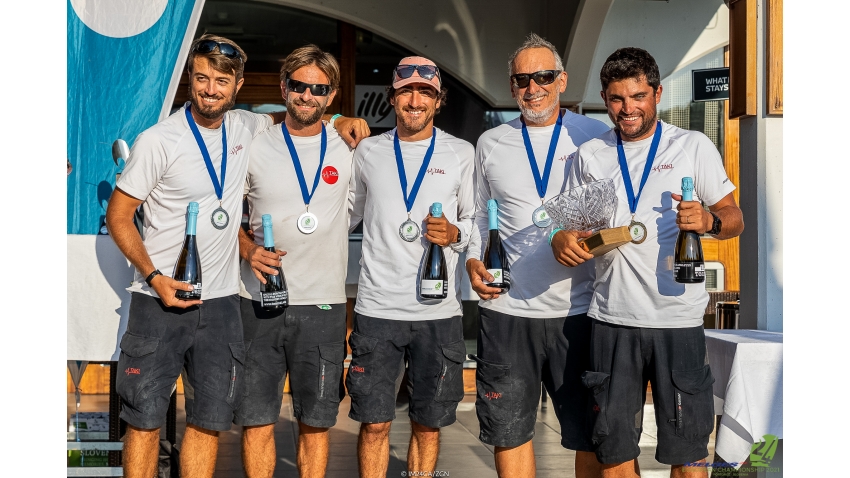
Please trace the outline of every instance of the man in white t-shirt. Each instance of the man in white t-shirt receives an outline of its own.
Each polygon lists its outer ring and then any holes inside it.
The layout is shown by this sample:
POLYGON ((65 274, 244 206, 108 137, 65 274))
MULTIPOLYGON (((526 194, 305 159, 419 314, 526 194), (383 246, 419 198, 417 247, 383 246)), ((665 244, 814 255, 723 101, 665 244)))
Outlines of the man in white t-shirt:
MULTIPOLYGON (((127 330, 122 339, 116 388, 124 403, 121 418, 129 424, 123 453, 125 477, 148 477, 155 475, 159 446, 159 430, 165 421, 170 395, 184 366, 187 425, 181 448, 181 477, 211 477, 214 471, 219 431, 230 429, 234 408, 241 398, 242 368, 245 353, 239 306, 239 263, 237 239, 243 188, 253 137, 284 117, 283 112, 272 116, 231 109, 242 83, 246 53, 230 40, 206 34, 193 42, 187 62, 190 80, 189 101, 181 110, 141 133, 134 144, 125 169, 110 200, 107 212, 107 227, 117 246, 136 268, 136 279, 128 290, 132 293, 127 330), (196 238, 204 278, 200 300, 179 300, 176 291, 192 291, 194 287, 169 277, 179 256, 186 229, 187 207, 191 201, 199 204, 196 238), (144 208, 144 241, 132 221, 138 205, 144 208)), ((361 136, 363 125, 347 124, 361 136)))
POLYGON ((406 468, 411 473, 434 473, 438 454, 440 428, 455 422, 457 405, 463 396, 462 364, 467 353, 463 339, 458 256, 467 246, 473 215, 473 146, 433 126, 433 117, 446 100, 438 69, 433 61, 420 57, 407 57, 393 71, 393 84, 388 90, 388 100, 395 108, 397 127, 390 132, 364 140, 355 151, 352 190, 352 226, 363 220, 362 257, 353 331, 349 339, 353 355, 345 382, 351 399, 350 417, 362 423, 358 443, 359 473, 363 478, 386 477, 389 458, 389 430, 395 415, 397 384, 407 365, 411 435, 406 468), (426 269, 423 258, 431 243, 443 246, 448 279, 440 284, 447 294, 445 299, 423 299, 420 295, 422 269, 426 269), (429 212, 433 203, 442 203, 442 217, 433 217, 429 212))
POLYGON ((521 111, 521 117, 483 133, 476 149, 476 230, 471 243, 466 266, 473 288, 481 297, 476 379, 478 398, 476 402, 481 441, 495 447, 495 462, 499 476, 528 477, 536 475, 532 441, 542 383, 549 394, 561 427, 562 446, 576 451, 576 477, 594 476, 599 470, 585 426, 586 389, 580 381, 589 359, 590 320, 586 315, 590 300, 593 275, 592 264, 570 270, 554 262, 547 242, 551 221, 541 204, 562 192, 577 146, 608 130, 604 123, 559 108, 559 95, 567 87, 567 76, 555 46, 533 33, 509 59, 511 92, 521 111), (499 233, 510 265, 510 289, 506 292, 487 284, 495 280, 482 261, 488 237, 488 200, 497 200, 499 233))
POLYGON ((348 199, 353 150, 334 129, 322 125, 321 116, 337 94, 340 78, 339 65, 334 57, 311 44, 293 51, 283 62, 281 69, 281 89, 289 113, 282 125, 267 129, 254 139, 245 190, 249 206, 250 228, 254 233, 254 241, 240 229, 240 254, 242 258, 241 308, 245 341, 250 341, 246 361, 246 393, 233 422, 243 426, 243 460, 247 477, 272 477, 276 461, 274 426, 278 419, 282 402, 282 386, 288 370, 294 414, 299 426, 297 465, 301 477, 324 476, 328 457, 328 429, 335 424, 340 400, 344 397, 343 362, 345 358, 346 316, 345 280, 347 271, 349 214, 348 199), (288 288, 288 306, 284 309, 266 310, 261 286, 267 282, 263 274, 276 274, 281 262, 288 288), (265 239, 262 217, 271 214, 277 254, 264 250, 265 239), (310 227, 304 227, 303 218, 311 219, 310 227))
MULTIPOLYGON (((615 128, 580 147, 569 178, 570 188, 605 178, 614 179, 618 200, 611 226, 629 226, 635 240, 595 259, 597 275, 588 315, 593 318, 590 367, 583 381, 592 391, 593 441, 607 477, 637 477, 637 467, 631 463, 640 453, 639 441, 647 384, 651 384, 658 434, 656 460, 671 465, 671 477, 707 476, 706 466, 683 466, 688 463, 704 462, 714 422, 711 373, 705 346, 703 315, 708 299, 704 283, 681 283, 674 281, 674 252, 679 231, 693 231, 723 239, 736 237, 743 231, 743 219, 732 193, 735 187, 726 175, 717 147, 702 133, 680 129, 657 119, 656 109, 662 93, 657 63, 647 51, 632 47, 620 49, 609 56, 601 70, 602 95, 615 128), (693 178, 694 201, 682 201, 682 177, 693 178)), ((551 242, 555 257, 564 265, 579 267, 592 257, 577 245, 577 231, 558 231, 551 242)))

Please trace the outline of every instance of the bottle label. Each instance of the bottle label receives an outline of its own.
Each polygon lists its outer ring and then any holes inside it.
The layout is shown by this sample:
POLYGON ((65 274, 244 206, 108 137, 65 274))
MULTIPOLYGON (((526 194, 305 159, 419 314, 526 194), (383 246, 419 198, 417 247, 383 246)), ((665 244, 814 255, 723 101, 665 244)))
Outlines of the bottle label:
POLYGON ((260 292, 260 301, 262 307, 279 306, 288 306, 288 291, 276 291, 274 292, 260 292))
POLYGON ((420 295, 439 295, 443 294, 447 286, 446 281, 440 280, 421 280, 420 285, 420 295))
POLYGON ((182 299, 199 299, 202 294, 202 286, 201 282, 193 284, 185 281, 180 281, 194 286, 192 291, 186 291, 178 290, 175 294, 176 297, 182 299))
POLYGON ((498 283, 500 284, 504 282, 509 279, 509 273, 507 273, 502 269, 488 269, 487 272, 495 279, 491 282, 484 281, 485 284, 498 283))
POLYGON ((678 262, 674 262, 674 273, 675 277, 685 278, 690 277, 701 278, 705 278, 705 268, 704 263, 678 262))

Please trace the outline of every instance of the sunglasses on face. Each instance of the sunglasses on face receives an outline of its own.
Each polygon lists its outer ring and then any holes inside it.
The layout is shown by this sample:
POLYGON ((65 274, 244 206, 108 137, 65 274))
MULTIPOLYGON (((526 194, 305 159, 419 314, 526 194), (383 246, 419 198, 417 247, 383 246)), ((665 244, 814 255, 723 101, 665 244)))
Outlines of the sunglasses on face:
POLYGON ((510 75, 514 85, 519 88, 524 88, 528 86, 532 78, 538 86, 542 86, 552 84, 558 77, 561 71, 557 70, 542 70, 534 73, 526 73, 510 75))
POLYGON ((309 88, 311 95, 316 96, 327 96, 331 91, 331 86, 327 84, 308 84, 290 78, 286 80, 286 87, 290 90, 300 94, 309 88))
POLYGON ((241 54, 239 52, 233 45, 227 43, 212 41, 214 40, 205 40, 200 42, 194 47, 193 51, 203 54, 213 52, 217 47, 221 54, 229 58, 242 60, 241 54))
POLYGON ((411 77, 415 71, 418 72, 420 77, 430 80, 436 76, 441 80, 441 79, 438 67, 431 65, 400 65, 395 68, 396 75, 403 80, 411 77))

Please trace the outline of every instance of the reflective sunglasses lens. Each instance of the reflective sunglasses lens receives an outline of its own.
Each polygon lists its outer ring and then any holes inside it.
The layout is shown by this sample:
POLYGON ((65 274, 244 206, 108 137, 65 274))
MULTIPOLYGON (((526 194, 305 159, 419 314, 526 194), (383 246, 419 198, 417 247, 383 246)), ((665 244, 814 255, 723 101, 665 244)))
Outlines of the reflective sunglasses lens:
POLYGON ((530 81, 530 75, 526 74, 517 74, 513 76, 514 84, 519 88, 523 88, 527 87, 530 81))
POLYGON ((395 71, 399 78, 404 79, 410 78, 415 70, 416 70, 417 66, 413 65, 406 65, 402 66, 398 66, 395 71))
POLYGON ((218 46, 217 42, 210 40, 206 40, 201 42, 196 45, 195 51, 201 53, 207 53, 211 52, 218 46))
POLYGON ((329 94, 330 86, 323 84, 316 84, 311 86, 311 94, 314 96, 326 96, 329 94))
POLYGON ((539 85, 546 85, 550 84, 554 82, 556 77, 556 72, 553 70, 549 70, 545 71, 542 71, 534 73, 533 78, 535 82, 539 85))
POLYGON ((224 55, 230 58, 236 58, 240 56, 237 50, 232 46, 228 44, 224 43, 218 43, 219 51, 224 55))
POLYGON ((297 93, 302 93, 306 90, 307 85, 299 81, 291 79, 287 79, 286 84, 288 89, 297 93))
POLYGON ((432 79, 435 75, 437 71, 436 67, 428 65, 422 65, 417 67, 417 71, 422 78, 428 79, 432 79))

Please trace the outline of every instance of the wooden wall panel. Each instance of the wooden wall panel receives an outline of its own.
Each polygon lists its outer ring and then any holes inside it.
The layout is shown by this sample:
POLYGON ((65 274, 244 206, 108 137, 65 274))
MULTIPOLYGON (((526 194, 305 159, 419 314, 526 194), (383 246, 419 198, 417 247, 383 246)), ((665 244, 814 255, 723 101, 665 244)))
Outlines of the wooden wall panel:
POLYGON ((729 106, 731 118, 756 115, 757 109, 757 0, 730 0, 729 4, 730 14, 729 46, 730 52, 730 95, 729 106))
POLYGON ((769 0, 767 6, 767 49, 766 53, 767 79, 767 93, 766 104, 767 114, 783 115, 783 0, 769 0))

